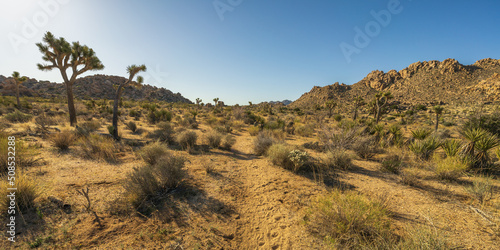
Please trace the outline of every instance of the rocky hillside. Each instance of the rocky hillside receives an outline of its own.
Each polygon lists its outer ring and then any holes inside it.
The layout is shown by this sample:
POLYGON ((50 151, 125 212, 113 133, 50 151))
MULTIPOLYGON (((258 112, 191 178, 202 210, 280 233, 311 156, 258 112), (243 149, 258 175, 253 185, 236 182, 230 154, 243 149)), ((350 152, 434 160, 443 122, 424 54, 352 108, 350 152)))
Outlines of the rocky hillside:
MULTIPOLYGON (((85 99, 113 99, 116 91, 113 85, 117 85, 126 81, 126 78, 118 76, 99 75, 95 75, 78 79, 75 83, 73 90, 75 97, 85 99)), ((193 103, 185 98, 179 93, 174 94, 169 90, 145 84, 140 88, 126 87, 121 95, 126 99, 141 100, 156 100, 170 102, 176 102, 193 103)), ((20 91, 23 96, 38 96, 46 98, 56 97, 60 96, 64 97, 66 91, 64 85, 46 81, 38 81, 35 79, 30 79, 21 85, 20 91)), ((11 79, 0 75, 0 92, 4 95, 14 95, 15 88, 11 83, 11 79)))
POLYGON ((348 85, 336 83, 325 87, 315 87, 309 92, 304 94, 289 106, 294 107, 310 107, 317 104, 323 104, 326 100, 335 99, 341 102, 349 103, 355 96, 361 96, 370 101, 375 93, 382 91, 389 91, 394 95, 395 100, 405 105, 447 103, 500 102, 500 60, 492 59, 482 59, 471 65, 463 65, 453 59, 447 59, 443 61, 433 61, 417 62, 400 71, 392 70, 386 73, 378 70, 373 71, 360 81, 352 85, 348 85))

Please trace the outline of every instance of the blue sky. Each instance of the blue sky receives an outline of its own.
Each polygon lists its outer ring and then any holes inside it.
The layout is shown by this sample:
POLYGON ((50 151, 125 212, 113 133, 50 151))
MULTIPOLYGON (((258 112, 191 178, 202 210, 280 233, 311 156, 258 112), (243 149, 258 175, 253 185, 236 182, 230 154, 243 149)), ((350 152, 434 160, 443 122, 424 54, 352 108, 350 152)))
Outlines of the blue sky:
POLYGON ((35 65, 43 61, 35 45, 47 31, 71 41, 78 41, 93 48, 105 66, 105 70, 86 73, 126 76, 126 67, 131 64, 146 64, 149 72, 143 73, 146 83, 179 92, 193 101, 198 97, 208 102, 217 97, 229 104, 289 99, 294 101, 314 86, 323 86, 339 82, 349 84, 356 83, 373 70, 401 70, 413 62, 454 58, 463 64, 471 64, 482 58, 499 58, 500 46, 500 1, 474 1, 388 0, 366 1, 356 0, 322 1, 290 0, 147 0, 0 0, 0 74, 9 75, 15 70, 24 75, 42 80, 61 82, 59 71, 40 72, 35 65), (341 44, 348 45, 352 54, 347 57, 341 48, 341 44), (356 28, 362 31, 362 35, 356 32, 356 28))

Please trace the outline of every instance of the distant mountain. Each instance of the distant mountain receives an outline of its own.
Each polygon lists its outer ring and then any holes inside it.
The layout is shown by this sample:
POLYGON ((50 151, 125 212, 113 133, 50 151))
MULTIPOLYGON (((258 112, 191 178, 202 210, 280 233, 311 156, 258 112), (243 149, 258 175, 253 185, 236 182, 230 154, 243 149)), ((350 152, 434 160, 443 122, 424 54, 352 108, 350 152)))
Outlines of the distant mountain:
MULTIPOLYGON (((98 75, 94 75, 77 79, 73 87, 75 97, 83 99, 113 99, 116 91, 113 85, 117 85, 126 81, 128 79, 118 76, 98 75)), ((145 84, 140 88, 136 88, 129 86, 124 88, 122 95, 124 99, 141 100, 148 100, 152 101, 156 100, 170 102, 174 102, 193 103, 179 93, 174 93, 166 89, 145 84)), ((30 79, 21 85, 20 91, 23 96, 38 96, 46 98, 57 97, 59 96, 66 97, 66 90, 64 85, 47 81, 38 81, 35 79, 30 79)), ((4 95, 15 95, 15 89, 13 85, 9 83, 11 79, 0 75, 0 92, 4 95)))
POLYGON ((337 83, 323 87, 316 86, 309 92, 304 94, 290 105, 290 107, 310 107, 323 104, 328 100, 333 99, 347 107, 356 96, 364 97, 369 102, 378 91, 390 91, 398 102, 404 105, 426 104, 431 105, 439 103, 457 103, 500 102, 500 60, 488 58, 480 60, 471 65, 463 65, 453 59, 447 59, 443 61, 433 61, 417 62, 400 71, 392 70, 386 73, 378 70, 373 71, 360 81, 351 85, 337 83))
POLYGON ((287 105, 291 104, 293 102, 290 100, 285 100, 281 101, 270 101, 269 104, 274 104, 272 105, 277 104, 282 104, 286 106, 287 105))

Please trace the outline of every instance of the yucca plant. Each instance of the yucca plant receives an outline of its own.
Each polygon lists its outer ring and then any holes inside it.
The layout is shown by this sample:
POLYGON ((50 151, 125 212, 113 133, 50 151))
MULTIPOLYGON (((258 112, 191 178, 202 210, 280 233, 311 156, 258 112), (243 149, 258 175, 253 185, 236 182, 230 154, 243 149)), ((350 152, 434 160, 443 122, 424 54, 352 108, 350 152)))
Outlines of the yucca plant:
POLYGON ((411 144, 410 144, 409 148, 419 159, 424 160, 429 160, 432 155, 436 149, 440 147, 441 143, 436 137, 432 136, 424 140, 419 140, 415 141, 411 144))
POLYGON ((486 167, 490 164, 491 160, 488 153, 489 150, 498 146, 500 143, 497 137, 497 136, 494 135, 488 132, 481 138, 476 142, 475 147, 477 150, 475 157, 478 167, 482 168, 486 167))
POLYGON ((413 131, 411 131, 412 137, 417 140, 424 140, 433 132, 429 130, 424 128, 420 128, 422 129, 417 129, 413 131))
POLYGON ((402 145, 403 139, 403 135, 399 126, 395 125, 393 126, 391 126, 388 131, 387 142, 390 145, 402 145))
POLYGON ((452 157, 456 156, 462 146, 462 143, 458 140, 447 140, 441 144, 441 146, 447 156, 448 157, 452 157))

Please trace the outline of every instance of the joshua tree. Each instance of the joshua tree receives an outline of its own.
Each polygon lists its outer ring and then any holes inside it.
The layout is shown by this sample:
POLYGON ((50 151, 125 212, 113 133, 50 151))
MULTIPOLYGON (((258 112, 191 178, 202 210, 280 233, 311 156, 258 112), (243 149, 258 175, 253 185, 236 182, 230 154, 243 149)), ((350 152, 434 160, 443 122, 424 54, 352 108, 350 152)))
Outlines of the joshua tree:
POLYGON ((118 132, 118 106, 121 94, 122 91, 124 87, 130 84, 131 84, 137 87, 141 86, 141 85, 143 81, 143 77, 142 76, 138 76, 136 82, 132 82, 136 74, 140 72, 145 72, 146 70, 146 66, 144 65, 136 66, 138 65, 132 65, 127 67, 127 71, 129 74, 129 78, 124 82, 119 85, 118 85, 114 101, 113 114, 113 122, 112 120, 113 129, 112 133, 113 137, 117 140, 119 139, 118 132))
POLYGON ((328 117, 331 118, 333 110, 337 105, 337 103, 333 100, 329 100, 325 103, 325 107, 329 110, 329 114, 328 117))
POLYGON ((48 64, 37 64, 38 68, 43 71, 50 71, 55 68, 59 69, 66 87, 68 102, 68 107, 70 118, 70 122, 71 126, 76 126, 77 121, 72 88, 78 76, 89 70, 102 70, 104 66, 96 55, 93 50, 85 45, 80 45, 79 41, 71 44, 63 38, 55 38, 52 33, 47 32, 44 37, 42 43, 38 43, 36 44, 43 55, 42 60, 48 62, 48 64), (67 70, 71 68, 71 76, 68 75, 67 70))
POLYGON ((248 102, 250 107, 254 106, 252 105, 254 104, 250 101, 248 102))
POLYGON ((353 120, 355 121, 357 119, 358 111, 359 107, 360 107, 366 104, 363 98, 359 96, 354 99, 354 109, 353 120))
POLYGON ((196 104, 199 110, 200 106, 200 103, 202 103, 202 99, 198 98, 196 98, 196 104))
POLYGON ((16 71, 14 71, 12 75, 13 79, 14 78, 16 90, 17 107, 18 109, 22 106, 20 104, 20 100, 19 85, 20 85, 27 80, 27 77, 25 76, 20 77, 20 73, 16 71))
POLYGON ((389 101, 389 100, 393 98, 392 94, 389 92, 380 92, 375 95, 376 116, 376 123, 378 123, 379 122, 381 117, 382 109, 388 105, 389 101))
POLYGON ((433 109, 436 114, 436 118, 435 131, 437 131, 438 130, 439 118, 442 113, 444 109, 444 108, 438 105, 436 106, 434 106, 433 109))
POLYGON ((219 100, 219 98, 214 98, 213 100, 215 105, 214 105, 216 108, 219 100))

